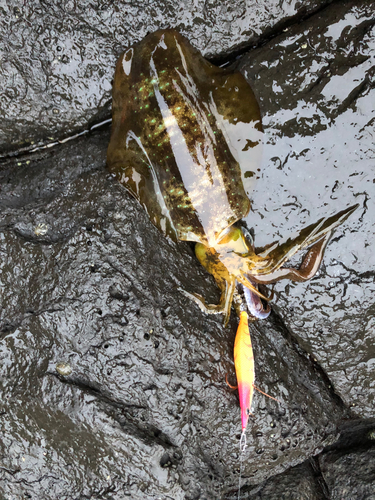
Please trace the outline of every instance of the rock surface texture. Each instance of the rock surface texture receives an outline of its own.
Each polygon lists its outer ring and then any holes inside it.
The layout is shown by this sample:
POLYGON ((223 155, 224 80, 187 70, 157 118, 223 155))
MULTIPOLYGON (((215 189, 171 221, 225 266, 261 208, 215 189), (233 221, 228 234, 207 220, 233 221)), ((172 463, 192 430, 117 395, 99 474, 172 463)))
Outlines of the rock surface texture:
POLYGON ((266 34, 302 15, 307 15, 328 4, 330 0, 311 0, 305 5, 296 0, 273 1, 265 3, 254 0, 194 1, 170 0, 135 2, 108 2, 100 0, 64 1, 37 0, 30 2, 20 2, 16 0, 3 0, 0 4, 1 34, 0 39, 1 62, 0 69, 0 110, 1 114, 0 135, 0 147, 5 151, 36 143, 49 137, 61 139, 72 131, 78 132, 95 122, 110 115, 111 86, 116 60, 124 48, 140 40, 147 34, 162 28, 175 27, 192 42, 205 55, 227 57, 232 53, 257 42, 266 34))
POLYGON ((375 146, 375 7, 372 1, 332 2, 271 2, 267 9, 256 2, 197 2, 189 9, 184 2, 147 2, 141 5, 95 2, 29 2, 22 6, 10 0, 0 3, 1 60, 0 125, 0 418, 0 499, 237 500, 241 467, 241 499, 344 500, 375 498, 375 431, 374 406, 375 378, 374 318, 375 146), (328 246, 322 268, 310 283, 277 284, 271 317, 251 325, 258 388, 278 398, 280 404, 256 392, 247 436, 249 442, 240 466, 239 444, 240 416, 237 393, 225 385, 225 375, 234 376, 232 351, 237 322, 234 313, 227 329, 218 317, 206 316, 179 291, 179 287, 217 301, 219 295, 213 281, 196 260, 190 243, 171 243, 152 225, 144 211, 104 169, 110 130, 108 124, 65 143, 32 151, 31 141, 45 145, 72 132, 85 132, 90 124, 110 117, 110 88, 116 58, 127 45, 161 27, 176 27, 205 55, 238 68, 249 81, 261 105, 266 138, 263 165, 246 225, 254 228, 255 244, 261 246, 288 235, 321 217, 358 202, 361 208, 337 230, 328 246))

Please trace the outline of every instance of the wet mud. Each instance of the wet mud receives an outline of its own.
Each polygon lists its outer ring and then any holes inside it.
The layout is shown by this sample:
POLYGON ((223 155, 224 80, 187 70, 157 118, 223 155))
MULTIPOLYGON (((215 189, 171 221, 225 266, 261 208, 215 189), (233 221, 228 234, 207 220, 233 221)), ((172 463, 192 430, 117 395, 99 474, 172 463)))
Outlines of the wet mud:
POLYGON ((374 489, 374 388, 375 384, 373 235, 375 230, 374 129, 375 8, 372 2, 312 2, 301 10, 297 3, 282 3, 265 13, 242 3, 199 5, 195 15, 166 4, 141 9, 91 3, 85 15, 72 3, 18 7, 10 1, 2 8, 2 68, 18 90, 5 101, 0 95, 2 113, 0 179, 0 497, 6 499, 34 499, 235 500, 238 488, 240 415, 237 393, 226 386, 225 375, 234 380, 233 345, 237 322, 233 313, 228 328, 222 326, 221 317, 205 316, 178 288, 202 294, 214 303, 219 295, 212 278, 200 266, 189 243, 173 243, 156 230, 145 213, 105 168, 110 126, 105 125, 71 141, 31 153, 28 149, 88 128, 89 124, 110 117, 110 84, 116 57, 127 45, 166 25, 180 29, 206 55, 227 60, 247 77, 261 105, 266 140, 261 171, 246 224, 254 230, 256 247, 287 237, 308 223, 358 202, 361 207, 335 233, 328 246, 322 268, 309 283, 277 284, 270 318, 251 324, 258 388, 279 399, 280 404, 255 392, 242 475, 242 499, 368 499, 374 489), (40 29, 32 55, 28 36, 40 29), (50 29, 50 44, 42 42, 50 29), (63 55, 76 63, 62 62, 63 55), (32 60, 34 71, 25 71, 32 60), (18 75, 28 79, 25 86, 18 75), (23 57, 25 67, 16 62, 23 57))

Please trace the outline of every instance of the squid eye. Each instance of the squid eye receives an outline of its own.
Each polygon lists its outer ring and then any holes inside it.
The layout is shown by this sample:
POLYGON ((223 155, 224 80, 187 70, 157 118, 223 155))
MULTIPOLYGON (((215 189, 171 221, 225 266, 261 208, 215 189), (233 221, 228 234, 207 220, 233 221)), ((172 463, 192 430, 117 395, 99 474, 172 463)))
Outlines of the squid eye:
POLYGON ((249 415, 250 415, 250 409, 248 408, 246 408, 246 414, 249 415))

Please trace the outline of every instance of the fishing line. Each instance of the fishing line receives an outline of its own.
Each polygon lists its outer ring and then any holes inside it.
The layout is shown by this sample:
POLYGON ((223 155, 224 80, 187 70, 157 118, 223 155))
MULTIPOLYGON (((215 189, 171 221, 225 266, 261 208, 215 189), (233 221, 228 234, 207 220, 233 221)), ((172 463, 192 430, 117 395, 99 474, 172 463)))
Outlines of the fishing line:
POLYGON ((239 441, 240 457, 240 470, 238 488, 238 495, 237 500, 241 500, 240 499, 241 481, 243 468, 243 461, 246 448, 247 445, 245 429, 244 429, 241 434, 240 443, 239 441))

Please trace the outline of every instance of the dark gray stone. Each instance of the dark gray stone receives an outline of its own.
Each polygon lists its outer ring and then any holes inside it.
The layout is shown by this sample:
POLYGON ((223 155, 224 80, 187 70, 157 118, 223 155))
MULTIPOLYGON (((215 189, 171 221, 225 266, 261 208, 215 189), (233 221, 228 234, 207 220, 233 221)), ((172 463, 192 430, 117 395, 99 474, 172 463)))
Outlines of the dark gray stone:
POLYGON ((375 448, 366 450, 336 452, 323 455, 319 460, 323 477, 329 491, 329 496, 330 500, 354 499, 359 500, 375 500, 375 448))
POLYGON ((263 36, 297 15, 306 15, 327 4, 331 0, 311 0, 307 5, 297 0, 277 2, 238 1, 234 3, 229 0, 218 2, 171 0, 141 2, 63 1, 36 0, 31 2, 20 2, 16 0, 8 0, 0 4, 0 82, 0 150, 13 151, 36 142, 62 138, 110 115, 111 82, 117 57, 126 47, 140 40, 148 33, 161 28, 177 28, 198 48, 205 54, 211 56, 223 56, 256 42, 263 36))
POLYGON ((323 500, 324 494, 317 481, 313 469, 309 463, 304 463, 288 470, 284 474, 275 476, 258 486, 253 488, 243 489, 241 493, 243 498, 250 500, 323 500))
MULTIPOLYGON (((2 396, 1 401, 2 438, 1 447, 0 490, 5 497, 27 495, 31 498, 75 498, 82 494, 95 499, 105 490, 120 499, 128 490, 133 498, 153 498, 162 492, 162 498, 223 498, 238 484, 240 414, 237 395, 225 385, 225 373, 234 374, 232 355, 236 321, 233 316, 230 328, 224 329, 220 318, 204 316, 177 288, 203 293, 212 300, 218 300, 214 284, 198 264, 188 243, 172 244, 151 224, 143 210, 104 169, 108 131, 50 150, 35 154, 26 166, 13 159, 3 165, 0 233, 2 306, 0 311, 2 396)), ((243 471, 247 482, 255 484, 298 463, 335 441, 338 422, 348 414, 303 353, 291 345, 287 333, 276 317, 272 321, 251 325, 259 386, 280 399, 280 404, 256 393, 243 471)))

